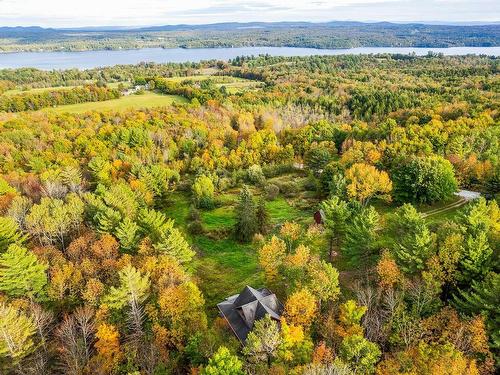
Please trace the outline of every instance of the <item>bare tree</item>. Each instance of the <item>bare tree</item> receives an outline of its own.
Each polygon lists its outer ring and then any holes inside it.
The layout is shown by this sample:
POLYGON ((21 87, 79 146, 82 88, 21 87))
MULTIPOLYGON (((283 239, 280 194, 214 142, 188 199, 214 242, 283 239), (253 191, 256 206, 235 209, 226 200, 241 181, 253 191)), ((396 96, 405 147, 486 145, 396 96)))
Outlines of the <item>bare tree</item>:
POLYGON ((94 310, 88 307, 82 307, 77 309, 73 315, 65 317, 63 321, 56 331, 56 335, 58 340, 59 362, 62 373, 70 375, 78 375, 82 374, 92 355, 93 346, 95 339, 95 333, 96 329, 94 321, 94 310))

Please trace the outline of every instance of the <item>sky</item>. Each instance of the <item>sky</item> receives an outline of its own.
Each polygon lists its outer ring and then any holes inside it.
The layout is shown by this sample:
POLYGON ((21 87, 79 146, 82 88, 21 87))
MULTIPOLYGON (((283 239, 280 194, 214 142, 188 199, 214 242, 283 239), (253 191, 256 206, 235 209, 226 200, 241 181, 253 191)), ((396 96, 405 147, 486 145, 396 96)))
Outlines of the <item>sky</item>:
POLYGON ((202 24, 222 22, 241 22, 260 21, 264 22, 283 21, 304 21, 319 22, 339 20, 408 22, 412 21, 429 22, 500 22, 500 0, 309 0, 0 0, 0 26, 80 27, 85 26, 138 26, 180 24, 202 24))

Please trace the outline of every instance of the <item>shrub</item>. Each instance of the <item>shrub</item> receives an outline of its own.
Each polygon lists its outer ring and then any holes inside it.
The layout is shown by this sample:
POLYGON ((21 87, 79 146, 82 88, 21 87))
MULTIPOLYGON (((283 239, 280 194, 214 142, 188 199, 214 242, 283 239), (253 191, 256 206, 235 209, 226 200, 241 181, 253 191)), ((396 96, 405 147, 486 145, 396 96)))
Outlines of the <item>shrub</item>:
POLYGON ((265 191, 267 200, 271 201, 277 198, 280 192, 280 190, 278 186, 274 184, 268 184, 267 186, 266 184, 265 191))
POLYGON ((193 196, 195 203, 198 208, 204 208, 208 209, 213 208, 214 204, 214 197, 215 189, 212 180, 208 177, 203 175, 196 178, 192 188, 193 192, 193 196))
POLYGON ((247 171, 247 178, 251 184, 262 184, 264 183, 266 178, 265 177, 261 168, 260 165, 254 164, 254 165, 250 166, 247 171))

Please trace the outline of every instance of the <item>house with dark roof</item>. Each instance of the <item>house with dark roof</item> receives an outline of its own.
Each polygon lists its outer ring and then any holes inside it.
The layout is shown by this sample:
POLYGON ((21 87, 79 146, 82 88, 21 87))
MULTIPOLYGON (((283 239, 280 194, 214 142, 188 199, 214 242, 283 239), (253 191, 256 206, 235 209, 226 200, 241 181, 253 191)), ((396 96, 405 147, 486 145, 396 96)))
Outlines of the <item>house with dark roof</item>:
POLYGON ((281 302, 277 299, 276 295, 266 288, 256 289, 246 286, 241 293, 229 297, 224 301, 217 305, 221 315, 227 322, 241 343, 244 343, 249 333, 253 328, 255 322, 267 315, 279 322, 284 308, 281 302))

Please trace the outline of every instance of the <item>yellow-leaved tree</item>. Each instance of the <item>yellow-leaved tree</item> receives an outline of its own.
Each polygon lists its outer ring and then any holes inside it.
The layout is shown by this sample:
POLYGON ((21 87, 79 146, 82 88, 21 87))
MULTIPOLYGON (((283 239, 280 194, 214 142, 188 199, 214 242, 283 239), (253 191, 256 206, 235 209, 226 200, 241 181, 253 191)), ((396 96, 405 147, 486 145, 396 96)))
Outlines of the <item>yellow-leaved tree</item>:
POLYGON ((362 163, 356 163, 347 170, 345 174, 346 180, 348 181, 347 192, 350 198, 357 200, 365 207, 373 196, 386 201, 391 201, 392 182, 385 171, 380 171, 374 166, 362 163))

